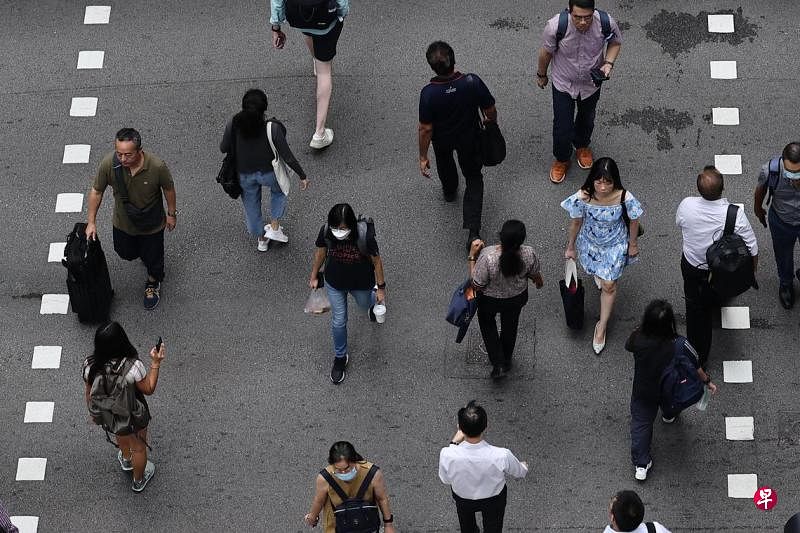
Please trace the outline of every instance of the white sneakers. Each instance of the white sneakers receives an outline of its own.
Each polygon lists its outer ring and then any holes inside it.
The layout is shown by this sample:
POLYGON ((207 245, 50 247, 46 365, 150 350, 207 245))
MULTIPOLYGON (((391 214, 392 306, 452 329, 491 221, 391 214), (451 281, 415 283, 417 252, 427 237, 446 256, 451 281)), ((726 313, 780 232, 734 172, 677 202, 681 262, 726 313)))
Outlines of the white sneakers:
POLYGON ((652 460, 644 467, 637 466, 635 472, 635 479, 639 481, 645 481, 649 470, 652 466, 652 460))
POLYGON ((259 239, 257 245, 257 250, 260 252, 267 252, 269 248, 269 240, 267 239, 263 240, 259 239))
POLYGON ((283 231, 282 226, 279 226, 277 230, 273 229, 271 225, 267 224, 264 228, 265 232, 265 237, 270 240, 273 240, 284 243, 288 242, 288 237, 283 231))
POLYGON ((315 133, 312 138, 309 144, 311 148, 318 149, 322 149, 332 144, 334 137, 334 131, 330 128, 325 128, 323 136, 319 136, 315 133))

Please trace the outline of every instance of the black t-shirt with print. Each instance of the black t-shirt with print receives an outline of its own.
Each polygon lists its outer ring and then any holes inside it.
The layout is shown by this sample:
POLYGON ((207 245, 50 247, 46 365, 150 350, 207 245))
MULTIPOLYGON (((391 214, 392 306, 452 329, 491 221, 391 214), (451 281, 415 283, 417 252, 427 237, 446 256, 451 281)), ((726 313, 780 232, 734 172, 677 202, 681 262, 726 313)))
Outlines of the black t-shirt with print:
POLYGON ((375 284, 375 276, 371 256, 379 256, 379 251, 376 240, 372 237, 367 238, 366 245, 369 256, 362 254, 358 248, 355 230, 351 232, 347 239, 341 241, 329 234, 326 241, 326 234, 329 230, 326 225, 321 228, 316 241, 316 247, 327 247, 327 258, 325 266, 325 282, 335 289, 344 290, 368 290, 373 288, 375 284))

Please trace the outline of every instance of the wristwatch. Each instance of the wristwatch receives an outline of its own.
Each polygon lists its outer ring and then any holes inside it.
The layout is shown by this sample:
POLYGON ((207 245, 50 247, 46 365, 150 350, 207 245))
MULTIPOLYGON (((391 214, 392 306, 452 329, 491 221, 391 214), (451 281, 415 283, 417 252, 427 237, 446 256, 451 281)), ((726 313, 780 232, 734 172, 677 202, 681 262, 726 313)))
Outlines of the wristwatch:
POLYGON ((394 522, 394 518, 392 513, 387 520, 387 518, 383 518, 383 523, 392 523, 394 522))
POLYGON ((536 75, 539 78, 546 78, 548 77, 547 74, 541 74, 537 72, 536 75))
POLYGON ((706 373, 706 376, 707 378, 703 383, 707 385, 711 382, 712 379, 710 374, 706 373))
POLYGON ((272 31, 275 32, 280 32, 281 30, 281 26, 278 24, 272 24, 271 27, 272 31))
POLYGON ((168 210, 167 215, 167 216, 171 217, 176 218, 178 214, 178 210, 177 209, 173 212, 171 214, 168 210))
POLYGON ((386 283, 384 282, 382 283, 378 283, 376 284, 377 288, 382 290, 386 288, 386 283))

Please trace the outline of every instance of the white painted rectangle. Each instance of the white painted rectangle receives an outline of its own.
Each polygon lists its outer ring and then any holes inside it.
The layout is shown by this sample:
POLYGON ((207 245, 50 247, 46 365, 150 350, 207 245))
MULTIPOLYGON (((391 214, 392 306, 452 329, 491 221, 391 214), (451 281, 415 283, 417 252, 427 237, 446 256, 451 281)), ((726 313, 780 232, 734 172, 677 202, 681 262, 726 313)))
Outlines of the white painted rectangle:
POLYGON ((77 65, 77 69, 102 69, 104 61, 104 51, 79 51, 77 65))
POLYGON ((47 460, 46 458, 19 458, 16 476, 16 481, 39 481, 44 480, 47 460))
POLYGON ((97 97, 75 97, 71 99, 70 116, 81 117, 88 117, 95 116, 97 107, 98 99, 97 97))
POLYGON ((66 243, 60 242, 55 243, 50 243, 49 247, 48 258, 48 262, 56 262, 60 263, 64 256, 64 252, 66 243))
POLYGON ((721 327, 724 329, 750 329, 750 322, 749 307, 721 307, 721 327))
POLYGON ((715 167, 723 174, 734 175, 738 175, 742 174, 742 164, 741 155, 737 154, 725 154, 721 155, 715 155, 715 167))
POLYGON ((83 193, 61 193, 57 195, 55 211, 56 213, 77 212, 82 212, 83 193))
POLYGON ((39 517, 35 516, 10 516, 11 521, 18 529, 20 533, 38 533, 38 527, 39 517))
POLYGON ((728 498, 741 498, 752 499, 758 488, 757 474, 728 474, 728 498))
POLYGON ((62 351, 62 346, 35 346, 34 348, 31 367, 33 369, 56 369, 60 367, 60 362, 62 351))
POLYGON ((734 18, 733 14, 710 14, 708 17, 708 31, 714 33, 734 33, 734 18))
POLYGON ((752 368, 752 361, 748 360, 743 361, 723 361, 724 383, 753 383, 752 368))
POLYGON ((754 440, 754 417, 725 417, 726 429, 726 440, 754 440))
POLYGON ((54 408, 54 402, 27 402, 24 417, 24 423, 51 423, 52 421, 54 408))
POLYGON ((739 114, 739 108, 735 107, 719 107, 717 108, 712 108, 712 123, 715 125, 739 125, 740 121, 739 114))
POLYGON ((91 149, 91 145, 83 144, 74 144, 70 145, 65 145, 63 155, 62 163, 67 164, 73 164, 88 163, 91 149))
POLYGON ((738 75, 737 70, 737 61, 710 61, 710 77, 713 79, 736 79, 738 75))
POLYGON ((67 314, 69 303, 69 294, 43 294, 40 309, 40 314, 67 314))
POLYGON ((110 18, 111 6, 86 6, 85 11, 84 24, 108 24, 110 18))

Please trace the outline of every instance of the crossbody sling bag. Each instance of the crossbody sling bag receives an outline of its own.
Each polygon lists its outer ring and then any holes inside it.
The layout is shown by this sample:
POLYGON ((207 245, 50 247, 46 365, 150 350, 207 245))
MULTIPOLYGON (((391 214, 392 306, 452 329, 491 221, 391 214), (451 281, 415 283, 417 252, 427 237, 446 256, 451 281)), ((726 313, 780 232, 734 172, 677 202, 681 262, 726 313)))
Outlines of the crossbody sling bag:
POLYGON ((160 200, 148 207, 142 208, 137 207, 130 202, 128 191, 124 178, 122 165, 115 154, 112 161, 115 178, 115 184, 116 188, 119 193, 125 212, 133 225, 138 229, 144 231, 153 230, 162 224, 164 220, 163 206, 160 200))

